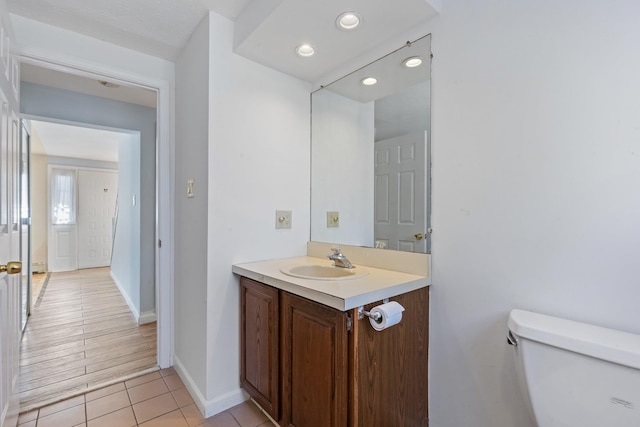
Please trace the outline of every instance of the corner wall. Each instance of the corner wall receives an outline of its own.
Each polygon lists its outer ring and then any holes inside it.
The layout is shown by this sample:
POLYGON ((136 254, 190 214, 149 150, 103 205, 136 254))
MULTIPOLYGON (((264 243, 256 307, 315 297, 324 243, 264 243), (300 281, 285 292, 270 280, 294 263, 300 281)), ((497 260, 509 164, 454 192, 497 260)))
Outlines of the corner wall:
POLYGON ((176 68, 176 126, 178 143, 176 149, 176 266, 180 266, 181 273, 176 275, 176 356, 178 370, 186 380, 201 410, 208 417, 246 400, 239 383, 239 280, 231 271, 232 264, 245 261, 301 255, 305 254, 309 231, 309 95, 310 85, 242 58, 232 52, 233 22, 211 12, 198 26, 179 58, 176 68), (292 230, 275 230, 275 212, 279 208, 293 212, 292 230), (186 198, 186 181, 191 178, 195 180, 194 198, 186 198))

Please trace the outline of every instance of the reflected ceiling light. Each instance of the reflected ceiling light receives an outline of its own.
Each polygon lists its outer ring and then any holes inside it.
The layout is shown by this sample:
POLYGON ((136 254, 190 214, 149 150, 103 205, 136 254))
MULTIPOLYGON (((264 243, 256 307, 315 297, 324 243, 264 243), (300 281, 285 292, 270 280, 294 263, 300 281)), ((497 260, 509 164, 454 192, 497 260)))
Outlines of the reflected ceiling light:
POLYGON ((311 45, 307 44, 302 44, 295 49, 296 54, 302 57, 309 57, 315 54, 315 50, 311 45))
POLYGON ((417 67, 421 65, 423 61, 420 57, 414 56, 415 57, 410 57, 406 59, 403 61, 403 65, 408 68, 412 68, 417 67))
POLYGON ((336 19, 336 24, 340 29, 349 30, 355 29, 361 22, 361 18, 357 13, 353 12, 344 12, 336 19))
POLYGON ((367 77, 363 79, 362 78, 361 83, 364 85, 369 86, 374 85, 377 83, 377 79, 373 77, 367 77))

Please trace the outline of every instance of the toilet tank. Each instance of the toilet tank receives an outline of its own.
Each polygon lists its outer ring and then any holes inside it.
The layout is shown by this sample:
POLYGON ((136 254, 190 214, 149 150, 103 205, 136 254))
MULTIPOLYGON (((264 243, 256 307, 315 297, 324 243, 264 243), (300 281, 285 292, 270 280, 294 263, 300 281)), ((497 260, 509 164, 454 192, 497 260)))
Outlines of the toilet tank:
POLYGON ((508 321, 508 341, 513 345, 518 379, 539 427, 640 427, 640 335, 623 332, 535 313, 521 310, 511 310, 508 321))

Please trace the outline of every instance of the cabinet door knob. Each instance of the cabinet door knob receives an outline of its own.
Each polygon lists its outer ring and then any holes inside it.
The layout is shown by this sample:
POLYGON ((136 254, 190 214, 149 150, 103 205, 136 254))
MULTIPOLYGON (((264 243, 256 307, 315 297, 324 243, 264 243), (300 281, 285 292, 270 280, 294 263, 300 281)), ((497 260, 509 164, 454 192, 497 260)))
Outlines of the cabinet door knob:
POLYGON ((422 240, 424 236, 423 235, 422 233, 418 233, 414 235, 415 239, 418 240, 422 240))
POLYGON ((13 262, 9 262, 5 265, 0 265, 0 273, 5 272, 9 274, 16 274, 21 272, 22 270, 22 263, 17 261, 11 261, 13 262))

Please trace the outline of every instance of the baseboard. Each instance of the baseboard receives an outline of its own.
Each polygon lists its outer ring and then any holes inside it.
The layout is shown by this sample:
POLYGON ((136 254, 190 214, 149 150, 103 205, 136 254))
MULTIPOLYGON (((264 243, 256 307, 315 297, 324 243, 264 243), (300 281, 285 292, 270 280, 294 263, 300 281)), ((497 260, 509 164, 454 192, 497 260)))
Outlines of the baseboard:
POLYGON ((111 269, 110 274, 112 279, 118 288, 121 294, 125 300, 135 318, 136 322, 140 323, 140 314, 138 310, 130 299, 129 295, 125 292, 123 286, 114 274, 111 269))
POLYGON ((157 318, 156 319, 156 314, 154 310, 152 310, 148 311, 142 312, 138 320, 138 324, 141 325, 143 324, 155 322, 157 318))
POLYGON ((201 413, 206 419, 244 402, 250 397, 240 388, 211 400, 206 400, 193 380, 184 367, 177 356, 174 355, 174 368, 188 390, 201 413))

